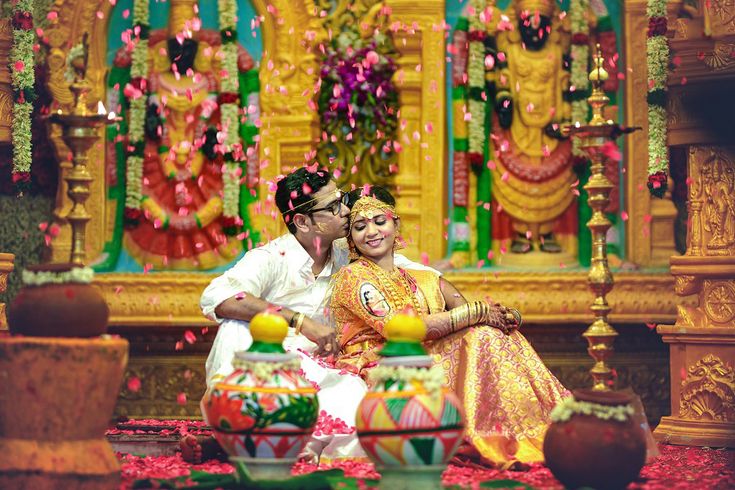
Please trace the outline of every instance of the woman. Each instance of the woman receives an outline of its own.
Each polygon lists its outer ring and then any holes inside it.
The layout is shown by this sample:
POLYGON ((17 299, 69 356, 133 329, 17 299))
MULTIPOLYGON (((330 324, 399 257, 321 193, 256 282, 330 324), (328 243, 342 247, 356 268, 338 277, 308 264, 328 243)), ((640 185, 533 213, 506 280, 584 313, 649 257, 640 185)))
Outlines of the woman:
POLYGON ((445 370, 447 383, 462 400, 466 414, 466 443, 459 453, 461 459, 475 460, 501 468, 520 467, 524 463, 543 461, 542 443, 551 410, 568 392, 547 369, 525 338, 516 331, 517 321, 513 314, 500 305, 491 305, 484 301, 467 302, 453 286, 430 271, 409 271, 394 267, 393 254, 402 242, 398 232, 400 220, 395 211, 393 197, 384 189, 373 187, 369 195, 357 197, 351 210, 348 242, 353 262, 336 275, 330 309, 338 331, 341 350, 336 366, 366 378, 369 370, 379 359, 378 353, 385 340, 383 329, 386 322, 396 312, 411 309, 419 313, 427 325, 426 347, 445 370))

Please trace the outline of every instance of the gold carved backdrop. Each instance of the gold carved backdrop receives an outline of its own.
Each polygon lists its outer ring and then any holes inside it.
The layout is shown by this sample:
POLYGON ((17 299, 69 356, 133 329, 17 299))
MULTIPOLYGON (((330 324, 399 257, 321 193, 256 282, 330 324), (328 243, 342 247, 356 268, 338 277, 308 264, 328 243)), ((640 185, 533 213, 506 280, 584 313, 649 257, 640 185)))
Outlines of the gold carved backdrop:
MULTIPOLYGON (((437 131, 430 139, 414 140, 411 135, 427 125, 443 127, 445 102, 444 79, 444 32, 434 26, 444 15, 444 2, 435 0, 416 3, 403 0, 390 0, 384 3, 391 10, 390 20, 400 26, 394 36, 399 53, 397 79, 403 123, 398 136, 405 145, 398 162, 400 170, 394 183, 400 190, 399 208, 408 234, 413 238, 407 253, 417 258, 419 249, 436 259, 444 254, 443 219, 445 212, 445 136, 437 131)), ((260 152, 261 170, 260 190, 263 202, 260 215, 255 221, 255 229, 264 230, 264 240, 285 232, 282 220, 272 218, 278 213, 268 183, 303 161, 312 150, 319 135, 318 114, 309 107, 318 75, 318 40, 327 36, 313 0, 251 0, 255 10, 263 19, 261 26, 263 49, 260 74, 262 116, 260 152)), ((73 99, 63 78, 64 66, 69 47, 80 41, 84 32, 90 32, 90 47, 88 77, 93 86, 90 101, 103 100, 105 93, 107 24, 112 5, 107 1, 56 0, 54 5, 60 19, 47 30, 50 46, 48 61, 51 75, 49 87, 56 102, 63 108, 69 107, 73 99)), ((114 210, 106 202, 102 164, 91 169, 94 179, 87 205, 92 217, 87 229, 87 259, 92 260, 100 254, 113 229, 114 210)), ((63 227, 53 249, 53 260, 62 262, 69 255, 70 227, 63 222, 71 204, 66 194, 65 184, 61 180, 55 213, 63 227)), ((68 150, 61 141, 58 128, 53 128, 51 135, 60 161, 65 162, 68 150)), ((101 143, 91 150, 90 161, 104 161, 105 144, 101 143)), ((62 163, 63 172, 68 170, 70 164, 62 163)))

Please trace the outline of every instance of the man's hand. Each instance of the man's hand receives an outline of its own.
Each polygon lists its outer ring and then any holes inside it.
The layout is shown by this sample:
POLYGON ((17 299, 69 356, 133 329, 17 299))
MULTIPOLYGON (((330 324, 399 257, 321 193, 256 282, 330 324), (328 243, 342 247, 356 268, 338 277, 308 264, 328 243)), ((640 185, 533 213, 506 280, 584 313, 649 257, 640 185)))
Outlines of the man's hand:
POLYGON ((305 317, 302 322, 301 333, 311 341, 318 345, 314 353, 315 355, 324 357, 337 354, 339 350, 336 337, 336 330, 328 326, 318 323, 307 317, 305 317))

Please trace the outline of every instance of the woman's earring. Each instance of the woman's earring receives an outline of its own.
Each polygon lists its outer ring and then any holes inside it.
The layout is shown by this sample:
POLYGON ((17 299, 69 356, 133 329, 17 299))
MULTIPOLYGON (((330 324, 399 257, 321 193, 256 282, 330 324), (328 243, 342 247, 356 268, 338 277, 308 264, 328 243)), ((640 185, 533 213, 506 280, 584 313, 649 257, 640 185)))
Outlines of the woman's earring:
POLYGON ((393 251, 395 251, 403 249, 406 247, 406 243, 402 236, 399 234, 397 234, 394 241, 393 247, 393 251))
POLYGON ((352 240, 348 240, 348 246, 349 250, 348 257, 350 261, 356 260, 360 257, 357 251, 354 243, 352 240))

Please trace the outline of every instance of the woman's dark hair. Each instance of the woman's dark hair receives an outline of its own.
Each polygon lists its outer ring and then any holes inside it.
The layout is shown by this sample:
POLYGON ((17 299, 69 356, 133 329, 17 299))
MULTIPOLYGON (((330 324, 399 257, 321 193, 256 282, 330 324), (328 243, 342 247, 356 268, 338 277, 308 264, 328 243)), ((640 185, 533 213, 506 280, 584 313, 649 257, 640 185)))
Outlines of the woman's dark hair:
POLYGON ((293 216, 298 213, 307 215, 309 211, 317 205, 312 195, 328 184, 331 180, 330 174, 324 170, 311 170, 306 167, 302 167, 287 175, 277 183, 277 189, 275 195, 275 201, 289 230, 294 235, 296 231, 296 227, 293 223, 293 216))
POLYGON ((348 193, 348 199, 347 206, 351 209, 359 198, 369 195, 391 206, 395 207, 396 201, 392 194, 386 188, 371 185, 367 193, 364 192, 364 188, 360 187, 353 190, 348 193))

